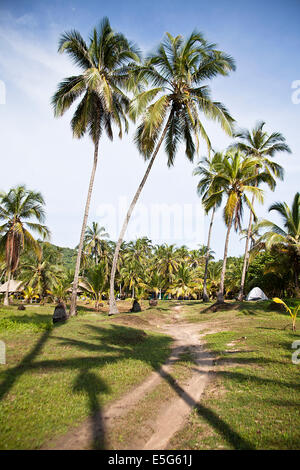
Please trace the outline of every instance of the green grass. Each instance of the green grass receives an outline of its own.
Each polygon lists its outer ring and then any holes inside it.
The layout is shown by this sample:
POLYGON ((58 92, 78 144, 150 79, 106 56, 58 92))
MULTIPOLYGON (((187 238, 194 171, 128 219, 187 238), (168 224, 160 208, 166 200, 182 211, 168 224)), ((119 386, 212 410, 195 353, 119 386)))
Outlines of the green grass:
POLYGON ((16 307, 0 308, 0 339, 5 341, 7 349, 7 365, 0 365, 0 449, 31 449, 38 448, 50 439, 61 434, 110 402, 128 391, 164 362, 169 353, 171 339, 164 335, 147 331, 146 336, 142 330, 116 324, 101 315, 81 310, 80 315, 64 324, 52 326, 52 318, 53 306, 28 306, 25 311, 18 311, 16 307))
POLYGON ((216 365, 214 374, 201 402, 193 412, 187 424, 171 441, 170 448, 183 449, 300 449, 300 366, 292 363, 292 342, 300 339, 300 334, 291 332, 291 318, 285 314, 270 311, 270 303, 244 303, 236 310, 212 313, 198 313, 195 306, 187 306, 186 316, 195 321, 214 321, 210 327, 224 330, 205 337, 207 347, 215 357, 216 365))

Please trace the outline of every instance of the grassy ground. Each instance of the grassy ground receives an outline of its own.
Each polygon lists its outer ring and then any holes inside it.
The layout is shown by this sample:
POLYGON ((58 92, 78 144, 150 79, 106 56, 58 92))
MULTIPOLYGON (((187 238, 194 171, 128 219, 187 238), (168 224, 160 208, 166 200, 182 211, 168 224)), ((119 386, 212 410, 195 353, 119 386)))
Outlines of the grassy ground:
POLYGON ((171 339, 162 334, 149 332, 145 335, 143 330, 117 324, 114 320, 110 321, 101 314, 81 308, 79 316, 62 325, 52 326, 52 318, 53 306, 34 306, 26 307, 26 311, 19 311, 14 306, 7 308, 0 308, 0 339, 6 343, 7 351, 7 365, 0 365, 0 449, 21 449, 38 448, 47 440, 65 432, 72 426, 103 407, 106 403, 121 396, 164 362, 169 353, 171 339))
MULTIPOLYGON (((231 311, 211 313, 200 313, 200 323, 213 320, 213 326, 218 332, 206 335, 206 347, 214 353, 216 366, 209 385, 200 404, 193 412, 187 424, 171 441, 170 448, 181 449, 300 449, 300 366, 292 363, 292 342, 300 339, 300 334, 291 332, 291 320, 286 314, 270 311, 270 303, 243 303, 236 311, 234 303, 231 311)), ((185 316, 191 321, 199 321, 199 314, 191 303, 185 302, 185 316)))
MULTIPOLYGON (((5 308, 0 306, 0 337, 7 345, 7 365, 0 365, 0 449, 39 448, 42 444, 65 432, 105 405, 128 391, 161 365, 169 354, 171 339, 157 332, 162 324, 173 320, 171 309, 178 303, 182 306, 180 314, 185 321, 199 323, 199 331, 208 333, 205 337, 207 348, 212 351, 215 358, 215 369, 203 398, 182 430, 175 435, 169 445, 169 449, 300 449, 300 365, 291 364, 292 342, 300 339, 300 334, 291 332, 291 320, 285 313, 270 310, 270 303, 232 303, 227 311, 210 312, 210 305, 197 301, 161 301, 156 308, 149 308, 146 301, 143 305, 144 311, 136 315, 122 314, 112 318, 94 311, 89 305, 80 306, 78 316, 59 326, 52 326, 51 317, 54 306, 28 306, 25 311, 18 311, 16 306, 5 308)), ((163 404, 175 395, 172 387, 164 381, 145 397, 126 419, 126 423, 120 421, 109 437, 111 448, 126 448, 129 440, 134 441, 135 426, 145 427, 146 434, 151 432, 151 420, 163 404)), ((175 367, 172 376, 181 384, 188 378, 192 363, 191 356, 183 357, 175 367)), ((131 302, 119 302, 120 310, 125 313, 131 307, 131 302)))

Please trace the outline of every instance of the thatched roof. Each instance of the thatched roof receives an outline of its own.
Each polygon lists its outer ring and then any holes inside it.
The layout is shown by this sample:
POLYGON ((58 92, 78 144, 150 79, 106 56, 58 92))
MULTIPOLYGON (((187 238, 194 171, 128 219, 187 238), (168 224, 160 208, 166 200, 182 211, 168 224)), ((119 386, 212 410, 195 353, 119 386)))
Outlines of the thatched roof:
MULTIPOLYGON (((84 281, 83 280, 79 280, 78 285, 77 293, 80 294, 86 291, 87 286, 86 285, 84 281)), ((72 289, 73 283, 72 281, 71 286, 67 291, 68 293, 72 293, 72 289)))
MULTIPOLYGON (((23 285, 22 281, 16 280, 10 280, 9 285, 9 292, 11 293, 18 292, 22 292, 23 290, 23 285)), ((5 293, 7 289, 7 287, 8 281, 6 282, 0 286, 0 293, 5 293)))

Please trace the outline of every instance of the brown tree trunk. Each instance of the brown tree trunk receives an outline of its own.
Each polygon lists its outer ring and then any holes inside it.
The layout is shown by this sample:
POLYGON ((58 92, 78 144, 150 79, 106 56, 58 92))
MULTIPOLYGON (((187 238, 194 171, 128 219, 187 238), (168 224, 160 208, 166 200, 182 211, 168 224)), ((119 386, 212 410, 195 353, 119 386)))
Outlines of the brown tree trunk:
POLYGON ((220 303, 224 302, 224 285, 226 269, 227 260, 228 252, 228 248, 230 233, 232 222, 233 217, 231 216, 228 226, 225 243, 224 251, 223 264, 221 274, 220 284, 219 291, 217 295, 217 302, 220 303))
POLYGON ((83 220, 78 250, 75 269, 73 284, 71 299, 70 310, 70 316, 73 316, 77 314, 77 293, 78 287, 80 266, 83 246, 84 237, 86 229, 89 210, 94 180, 97 166, 98 156, 98 147, 99 143, 98 141, 95 143, 94 158, 90 179, 88 191, 83 220))
POLYGON ((116 303, 115 299, 114 290, 114 286, 115 276, 118 258, 119 253, 122 242, 132 213, 139 197, 148 177, 160 147, 166 134, 169 122, 171 117, 171 112, 169 117, 160 139, 157 145, 151 158, 147 168, 144 176, 130 205, 123 224, 115 250, 112 266, 111 274, 110 279, 110 296, 109 315, 119 313, 116 303))
POLYGON ((4 299, 4 305, 7 306, 9 305, 9 292, 11 276, 12 267, 12 263, 14 244, 14 232, 12 232, 12 240, 11 245, 10 247, 9 238, 10 238, 9 235, 7 241, 8 245, 7 246, 10 251, 9 252, 7 267, 8 268, 7 281, 7 286, 4 299))
POLYGON ((11 271, 9 268, 7 279, 7 286, 4 299, 4 305, 7 306, 9 305, 9 291, 11 275, 11 271))
MULTIPOLYGON (((251 209, 250 210, 250 214, 248 227, 246 240, 245 249, 242 272, 240 288, 238 296, 238 301, 243 301, 244 295, 244 291, 245 279, 248 267, 249 267, 249 255, 250 257, 249 243, 251 234, 253 218, 253 213, 251 209)), ((252 201, 252 208, 254 204, 254 196, 253 194, 252 201)))
POLYGON ((205 263, 205 268, 203 284, 203 301, 208 303, 209 297, 207 293, 207 277, 208 269, 209 257, 209 253, 211 237, 212 229, 216 207, 215 205, 213 208, 210 224, 208 235, 207 246, 207 251, 205 263))

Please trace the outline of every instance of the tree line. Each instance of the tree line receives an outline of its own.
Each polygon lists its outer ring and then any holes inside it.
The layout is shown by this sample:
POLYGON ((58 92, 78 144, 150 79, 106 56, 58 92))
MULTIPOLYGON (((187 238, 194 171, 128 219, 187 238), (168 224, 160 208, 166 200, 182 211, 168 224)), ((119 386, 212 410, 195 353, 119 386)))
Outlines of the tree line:
MULTIPOLYGON (((274 191, 277 179, 283 179, 284 169, 272 159, 279 153, 291 151, 280 132, 266 133, 264 122, 260 122, 250 131, 237 128, 234 119, 224 105, 211 97, 209 82, 218 75, 225 76, 236 69, 233 58, 206 40, 202 34, 194 30, 186 39, 179 35, 175 37, 167 33, 155 51, 143 58, 138 46, 121 34, 112 30, 108 19, 104 18, 98 27, 94 28, 87 44, 78 31, 73 30, 62 35, 59 42, 59 53, 67 53, 80 70, 80 74, 62 79, 52 100, 55 117, 61 116, 77 102, 71 122, 73 137, 82 138, 87 132, 94 143, 94 156, 74 272, 70 308, 70 314, 75 315, 80 275, 92 276, 84 282, 94 283, 102 278, 109 283, 110 314, 117 313, 116 288, 118 284, 134 290, 134 295, 154 282, 153 276, 146 279, 146 271, 151 271, 151 260, 157 256, 156 266, 161 266, 166 252, 173 251, 173 262, 169 264, 170 272, 161 268, 156 270, 157 282, 159 278, 160 289, 178 297, 195 296, 208 300, 209 295, 215 295, 211 288, 212 270, 219 271, 217 301, 223 303, 231 268, 228 249, 231 230, 239 231, 245 235, 245 252, 242 263, 237 299, 243 300, 247 281, 251 267, 251 252, 263 250, 273 258, 289 259, 294 296, 299 294, 299 193, 295 195, 291 208, 285 202, 272 205, 269 211, 276 211, 283 217, 283 227, 279 227, 270 220, 258 221, 255 205, 263 202, 263 185, 274 191), (155 248, 148 244, 145 258, 137 254, 130 260, 130 249, 123 241, 130 218, 159 151, 163 145, 168 167, 174 166, 178 149, 183 148, 186 156, 192 163, 200 147, 200 141, 205 141, 208 155, 198 162, 194 174, 200 176, 197 189, 207 214, 211 214, 210 228, 201 267, 190 260, 190 254, 178 259, 177 254, 184 249, 165 245, 155 248), (87 228, 89 209, 96 171, 101 137, 104 132, 112 141, 115 127, 120 138, 128 131, 129 120, 137 125, 134 140, 140 153, 147 162, 146 171, 129 207, 117 243, 108 243, 107 252, 98 254, 97 259, 86 251, 88 237, 92 237, 97 226, 87 228), (211 255, 210 243, 215 212, 222 204, 226 230, 223 263, 209 263, 211 255), (217 122, 226 133, 234 138, 233 145, 221 152, 215 152, 203 123, 203 117, 217 122), (245 207, 249 210, 248 226, 243 231, 242 218, 245 207), (128 251, 126 261, 123 267, 124 245, 128 251), (89 268, 86 264, 91 258, 96 265, 89 268), (149 267, 142 269, 142 262, 147 258, 149 267)), ((21 250, 28 245, 40 257, 40 245, 36 243, 27 227, 46 238, 50 233, 42 223, 44 218, 42 195, 17 187, 2 196, 0 217, 7 220, 2 227, 1 247, 5 255, 7 278, 17 269, 21 250), (24 207, 17 208, 27 222, 20 228, 20 214, 11 217, 9 201, 22 196, 24 207), (25 202, 30 193, 36 203, 25 202), (36 218, 35 223, 26 219, 36 218)), ((132 245, 138 254, 141 241, 137 241, 132 245)), ((287 293, 292 284, 284 282, 282 287, 287 293)))

